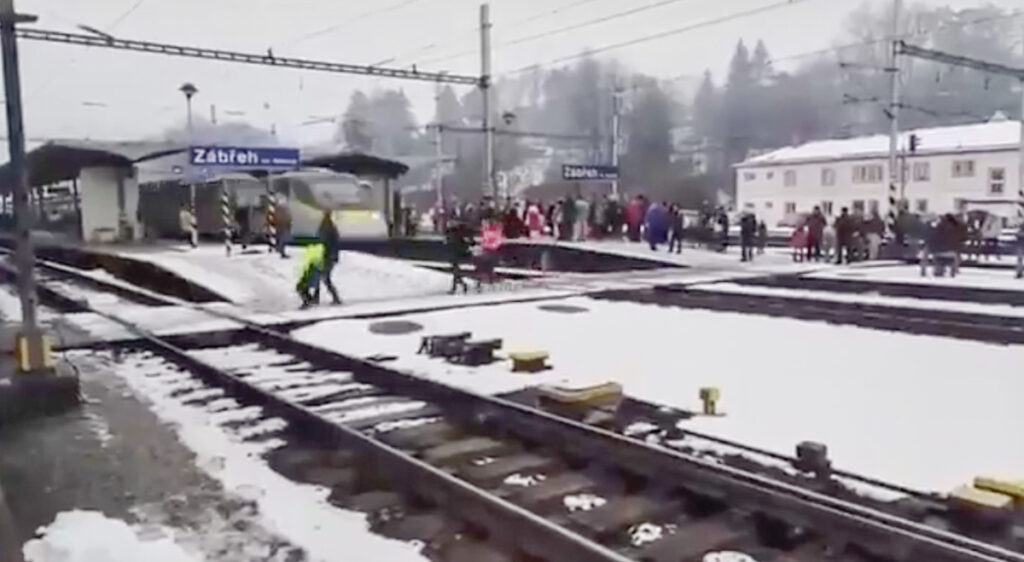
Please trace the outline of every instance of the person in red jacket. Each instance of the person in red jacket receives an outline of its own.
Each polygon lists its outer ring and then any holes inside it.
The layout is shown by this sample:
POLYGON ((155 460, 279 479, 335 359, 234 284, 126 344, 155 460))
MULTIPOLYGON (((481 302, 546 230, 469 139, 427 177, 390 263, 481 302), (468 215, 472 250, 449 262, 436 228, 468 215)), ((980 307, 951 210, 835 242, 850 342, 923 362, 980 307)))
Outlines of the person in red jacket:
POLYGON ((499 255, 505 239, 500 223, 490 219, 485 219, 481 228, 481 253, 477 261, 478 285, 478 291, 485 280, 489 285, 495 281, 495 275, 494 271, 499 261, 499 255))

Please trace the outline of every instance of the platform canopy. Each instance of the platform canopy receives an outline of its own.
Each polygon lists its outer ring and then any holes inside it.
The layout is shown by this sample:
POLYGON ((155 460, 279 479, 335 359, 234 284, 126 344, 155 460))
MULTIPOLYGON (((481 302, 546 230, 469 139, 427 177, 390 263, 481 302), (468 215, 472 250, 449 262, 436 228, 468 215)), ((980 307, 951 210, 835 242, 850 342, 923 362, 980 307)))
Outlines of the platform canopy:
MULTIPOLYGON (((159 142, 118 142, 79 140, 51 140, 27 153, 28 181, 30 187, 39 187, 77 178, 83 168, 94 167, 130 167, 139 162, 187 151, 187 145, 179 143, 159 142)), ((10 162, 0 165, 0 193, 7 194, 11 192, 13 181, 10 162)))
POLYGON ((314 150, 304 150, 302 162, 303 166, 325 168, 335 172, 351 174, 362 177, 372 177, 396 179, 409 171, 409 166, 397 160, 385 158, 356 151, 337 150, 339 151, 327 150, 320 151, 314 150))

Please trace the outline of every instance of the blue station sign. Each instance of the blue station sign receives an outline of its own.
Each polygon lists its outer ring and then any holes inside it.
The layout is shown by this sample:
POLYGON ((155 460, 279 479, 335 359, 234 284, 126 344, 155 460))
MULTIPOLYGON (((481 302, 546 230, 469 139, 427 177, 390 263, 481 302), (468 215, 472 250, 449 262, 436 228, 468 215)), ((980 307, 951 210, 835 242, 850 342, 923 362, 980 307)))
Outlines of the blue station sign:
POLYGON ((619 179, 619 170, 617 166, 601 165, 565 164, 562 167, 562 174, 563 180, 574 181, 610 181, 619 179))
POLYGON ((190 163, 197 167, 213 167, 263 169, 291 169, 298 168, 300 164, 299 150, 292 148, 257 148, 222 146, 192 146, 190 150, 190 163))

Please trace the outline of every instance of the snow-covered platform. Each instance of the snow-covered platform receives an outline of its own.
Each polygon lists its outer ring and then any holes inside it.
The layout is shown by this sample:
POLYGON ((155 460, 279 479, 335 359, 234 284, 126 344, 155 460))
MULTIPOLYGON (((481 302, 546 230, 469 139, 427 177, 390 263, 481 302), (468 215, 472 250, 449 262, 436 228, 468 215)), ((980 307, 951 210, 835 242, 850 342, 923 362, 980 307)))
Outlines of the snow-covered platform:
POLYGON ((871 267, 841 267, 810 273, 804 276, 811 278, 845 280, 862 282, 891 283, 959 288, 983 289, 1005 291, 1018 291, 1024 294, 1024 280, 1016 279, 1013 269, 962 267, 956 277, 949 276, 939 277, 932 276, 930 268, 927 276, 922 276, 920 267, 916 265, 892 265, 878 264, 871 267))
POLYGON ((680 309, 576 297, 558 302, 559 307, 530 303, 408 315, 400 318, 424 327, 407 335, 380 335, 369 330, 375 320, 333 320, 295 331, 297 337, 356 356, 395 356, 388 365, 428 378, 489 393, 500 393, 540 384, 587 385, 616 380, 634 398, 692 410, 699 408, 698 390, 707 385, 721 388, 725 418, 698 418, 687 424, 692 429, 784 454, 792 454, 796 444, 807 439, 826 443, 836 467, 923 490, 947 491, 981 474, 1020 478, 1024 473, 1024 446, 1006 439, 1006 429, 1024 424, 1024 413, 1014 402, 1024 388, 1016 366, 1024 359, 1024 348, 910 335, 784 319, 680 309), (474 338, 502 338, 505 351, 540 349, 549 351, 552 369, 535 375, 512 373, 507 361, 480 368, 461 367, 416 354, 421 336, 471 330, 474 338))

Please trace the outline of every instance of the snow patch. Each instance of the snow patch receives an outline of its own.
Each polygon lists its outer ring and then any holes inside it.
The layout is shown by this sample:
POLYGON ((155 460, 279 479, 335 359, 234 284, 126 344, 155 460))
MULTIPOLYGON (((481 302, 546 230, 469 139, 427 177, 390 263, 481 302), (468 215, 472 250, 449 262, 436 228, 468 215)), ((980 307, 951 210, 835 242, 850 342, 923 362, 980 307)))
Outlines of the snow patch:
POLYGON ((175 543, 168 533, 153 532, 158 530, 149 527, 144 534, 120 520, 108 518, 99 512, 75 510, 59 513, 50 525, 39 529, 36 537, 23 545, 23 554, 27 562, 201 562, 202 558, 191 556, 175 543))

